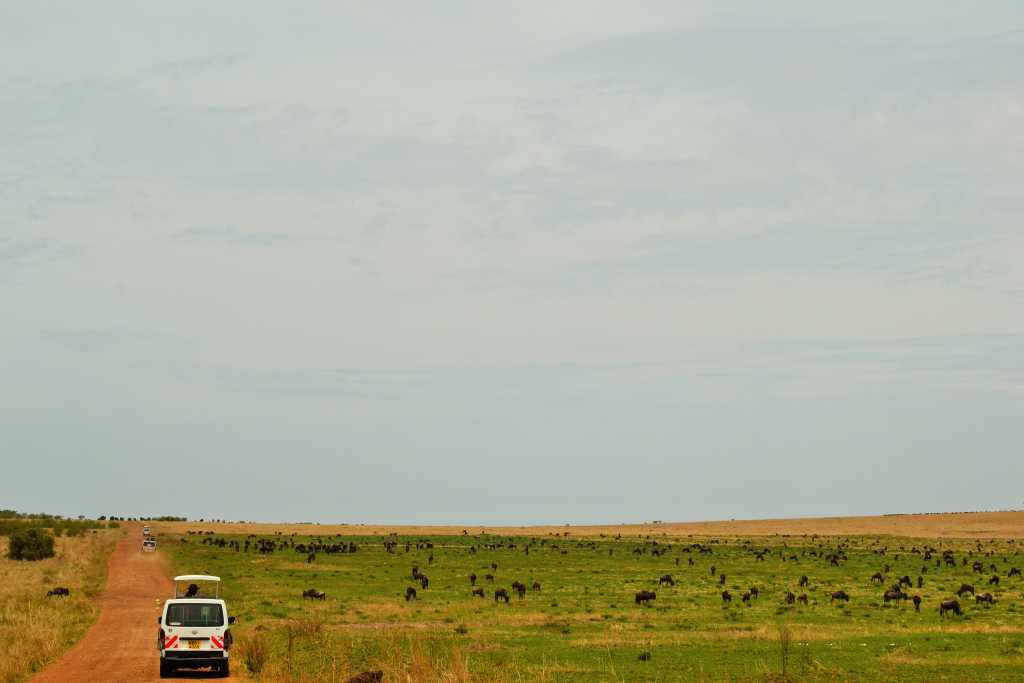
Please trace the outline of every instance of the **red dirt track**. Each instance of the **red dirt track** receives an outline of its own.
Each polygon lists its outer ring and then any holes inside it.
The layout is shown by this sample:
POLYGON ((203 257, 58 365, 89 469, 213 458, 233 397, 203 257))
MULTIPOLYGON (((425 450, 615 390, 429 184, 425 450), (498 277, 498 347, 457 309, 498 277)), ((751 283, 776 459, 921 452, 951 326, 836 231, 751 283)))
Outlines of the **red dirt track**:
MULTIPOLYGON (((141 548, 141 526, 127 524, 127 535, 117 545, 109 560, 107 586, 98 601, 100 612, 98 620, 80 641, 60 659, 49 666, 32 679, 34 683, 93 683, 97 681, 133 683, 159 680, 159 659, 156 647, 157 629, 156 621, 163 601, 173 593, 173 582, 166 574, 164 564, 158 553, 142 553, 141 548)), ((186 679, 211 678, 214 674, 183 672, 179 677, 186 679)))

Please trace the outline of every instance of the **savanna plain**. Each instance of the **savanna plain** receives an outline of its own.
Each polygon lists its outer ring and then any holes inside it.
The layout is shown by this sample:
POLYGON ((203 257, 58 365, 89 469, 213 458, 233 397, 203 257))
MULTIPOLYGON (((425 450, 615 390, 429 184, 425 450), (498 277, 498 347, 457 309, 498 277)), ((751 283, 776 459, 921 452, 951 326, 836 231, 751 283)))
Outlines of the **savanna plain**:
POLYGON ((1024 512, 593 527, 471 528, 231 524, 174 522, 153 525, 171 572, 222 576, 222 592, 237 617, 233 672, 259 680, 346 681, 362 672, 381 671, 385 681, 1024 681, 1024 580, 1015 569, 1024 568, 1018 537, 1024 533, 1024 512), (956 599, 959 609, 940 615, 939 604, 956 599))

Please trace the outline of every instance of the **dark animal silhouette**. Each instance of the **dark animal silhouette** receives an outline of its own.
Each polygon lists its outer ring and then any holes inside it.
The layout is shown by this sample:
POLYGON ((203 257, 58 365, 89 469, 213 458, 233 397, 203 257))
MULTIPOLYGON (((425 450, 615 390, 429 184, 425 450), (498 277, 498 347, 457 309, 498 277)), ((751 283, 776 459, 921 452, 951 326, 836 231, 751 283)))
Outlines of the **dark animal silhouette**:
POLYGON ((652 591, 642 590, 635 593, 635 603, 639 605, 648 605, 650 601, 656 599, 656 593, 652 591))
POLYGON ((405 599, 407 602, 413 599, 417 599, 417 590, 413 587, 407 587, 405 594, 405 599))
POLYGON ((797 602, 801 603, 805 605, 808 605, 808 597, 806 594, 802 594, 796 597, 797 602))
POLYGON ((802 575, 799 582, 798 587, 804 587, 809 585, 809 579, 806 575, 802 575))
POLYGON ((985 594, 975 596, 976 604, 987 603, 991 605, 995 602, 994 598, 991 593, 983 593, 985 594))
POLYGON ((877 572, 872 575, 871 580, 874 582, 882 583, 884 581, 884 577, 883 576, 880 572, 877 572))
POLYGON ((966 594, 969 593, 973 595, 975 594, 975 590, 973 585, 967 584, 962 584, 956 593, 958 597, 962 597, 966 594))
POLYGON ((940 603, 939 611, 940 617, 943 617, 948 610, 959 616, 963 614, 962 613, 959 602, 956 600, 948 600, 940 603))
POLYGON ((541 584, 538 582, 534 582, 532 586, 532 590, 536 592, 541 592, 541 584))
POLYGON ((303 598, 316 599, 323 601, 326 599, 326 593, 318 590, 314 588, 311 588, 303 591, 302 596, 303 598))
POLYGON ((477 576, 474 572, 469 575, 470 583, 471 581, 471 586, 475 586, 476 584, 477 576))
POLYGON ((491 574, 486 574, 484 578, 488 581, 491 582, 495 581, 494 580, 494 576, 491 574))
POLYGON ((472 596, 477 597, 484 598, 485 594, 483 588, 478 587, 472 589, 472 596))
POLYGON ((1011 578, 1014 576, 1021 576, 1021 570, 1018 568, 1011 568, 1008 573, 1006 577, 1011 578))
POLYGON ((496 590, 494 594, 494 599, 496 603, 499 599, 503 599, 507 604, 510 600, 510 596, 507 590, 502 588, 496 590))
POLYGON ((675 582, 672 575, 667 574, 662 576, 659 580, 659 586, 666 585, 670 586, 674 586, 675 582))
POLYGON ((345 683, 381 683, 384 679, 383 671, 378 670, 376 671, 365 671, 352 677, 347 679, 345 683))
POLYGON ((420 579, 420 583, 423 590, 424 589, 428 588, 429 584, 429 580, 427 576, 425 575, 421 575, 420 579))
POLYGON ((752 598, 757 599, 759 596, 759 589, 755 586, 751 586, 749 590, 750 593, 752 598))
POLYGON ((732 598, 731 594, 728 590, 724 590, 721 594, 721 597, 723 601, 723 603, 727 603, 731 602, 732 598))
POLYGON ((785 603, 788 604, 794 604, 796 598, 795 594, 791 592, 787 592, 785 598, 785 603))
POLYGON ((992 576, 991 576, 988 582, 989 585, 996 585, 998 586, 1000 581, 1000 577, 998 575, 994 575, 992 576))
POLYGON ((46 597, 66 597, 70 596, 70 592, 69 588, 65 587, 55 587, 47 592, 46 597))
POLYGON ((749 592, 745 592, 741 594, 741 601, 745 603, 749 603, 751 598, 751 594, 749 592))
POLYGON ((525 595, 527 590, 526 585, 518 581, 514 581, 512 584, 512 589, 516 592, 517 596, 521 599, 525 598, 525 595))
POLYGON ((844 591, 840 590, 838 591, 831 592, 830 597, 830 603, 837 600, 847 602, 850 600, 849 596, 844 591))
POLYGON ((901 600, 908 598, 907 594, 899 590, 888 590, 883 595, 883 602, 887 604, 887 603, 891 601, 895 601, 898 605, 901 600))
POLYGON ((912 598, 916 613, 920 611, 921 597, 915 594, 912 598))

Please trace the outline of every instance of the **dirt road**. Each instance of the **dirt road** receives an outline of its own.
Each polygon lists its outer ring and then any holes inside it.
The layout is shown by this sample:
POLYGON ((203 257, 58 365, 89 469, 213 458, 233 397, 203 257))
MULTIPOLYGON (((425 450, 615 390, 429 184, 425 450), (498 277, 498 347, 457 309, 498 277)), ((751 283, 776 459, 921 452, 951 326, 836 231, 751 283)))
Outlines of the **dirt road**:
MULTIPOLYGON (((141 553, 141 525, 127 525, 127 536, 118 543, 109 561, 107 586, 99 599, 100 615, 96 623, 76 645, 62 657, 33 678, 34 683, 81 683, 101 681, 133 683, 159 680, 159 660, 156 648, 157 620, 163 600, 173 592, 173 581, 168 577, 159 553, 141 553)), ((212 674, 183 674, 182 679, 211 678, 212 674)))

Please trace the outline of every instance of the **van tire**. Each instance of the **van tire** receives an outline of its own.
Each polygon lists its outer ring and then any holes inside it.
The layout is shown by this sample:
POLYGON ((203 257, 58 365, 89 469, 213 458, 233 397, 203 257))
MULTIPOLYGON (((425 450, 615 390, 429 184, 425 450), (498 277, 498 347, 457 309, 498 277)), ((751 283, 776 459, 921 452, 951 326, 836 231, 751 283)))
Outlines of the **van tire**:
POLYGON ((160 678, 169 678, 172 672, 172 668, 161 658, 160 665, 160 678))
POLYGON ((226 678, 230 676, 229 661, 226 661, 220 665, 219 670, 219 677, 226 678))

